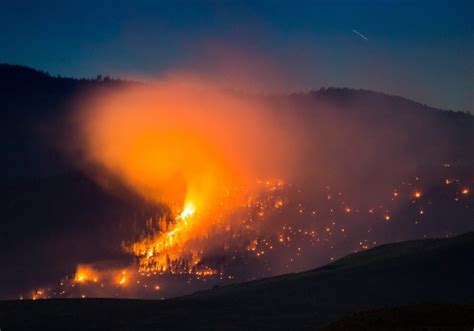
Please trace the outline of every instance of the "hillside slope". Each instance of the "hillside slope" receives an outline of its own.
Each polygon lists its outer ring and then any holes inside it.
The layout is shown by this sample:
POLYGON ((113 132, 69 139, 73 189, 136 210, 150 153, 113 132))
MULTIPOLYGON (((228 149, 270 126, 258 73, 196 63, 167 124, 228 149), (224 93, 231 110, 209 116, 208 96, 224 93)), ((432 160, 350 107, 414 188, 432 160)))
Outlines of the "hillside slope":
POLYGON ((0 324, 7 330, 37 328, 82 330, 87 329, 142 330, 153 329, 203 329, 207 330, 274 329, 311 329, 336 320, 352 312, 363 311, 410 304, 474 304, 474 232, 451 238, 411 241, 385 245, 359 253, 350 255, 326 266, 309 271, 223 287, 197 293, 193 295, 164 301, 80 299, 76 300, 21 301, 5 301, 0 303, 0 324))

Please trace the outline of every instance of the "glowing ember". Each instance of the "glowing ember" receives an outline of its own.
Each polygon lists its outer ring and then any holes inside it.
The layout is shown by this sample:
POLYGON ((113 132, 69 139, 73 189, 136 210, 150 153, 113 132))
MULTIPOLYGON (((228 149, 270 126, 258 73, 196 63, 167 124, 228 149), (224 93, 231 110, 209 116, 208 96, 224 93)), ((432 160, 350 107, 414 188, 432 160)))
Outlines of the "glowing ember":
POLYGON ((117 276, 116 277, 116 283, 121 286, 126 286, 128 284, 129 280, 129 276, 128 276, 126 271, 124 270, 117 276))
POLYGON ((91 266, 83 265, 78 265, 77 268, 76 272, 74 276, 74 282, 79 283, 83 283, 93 281, 93 282, 97 282, 98 280, 98 276, 97 271, 90 267, 91 266))
POLYGON ((41 289, 39 289, 34 291, 33 291, 31 295, 31 299, 33 300, 42 299, 46 299, 47 297, 45 295, 45 290, 41 289))

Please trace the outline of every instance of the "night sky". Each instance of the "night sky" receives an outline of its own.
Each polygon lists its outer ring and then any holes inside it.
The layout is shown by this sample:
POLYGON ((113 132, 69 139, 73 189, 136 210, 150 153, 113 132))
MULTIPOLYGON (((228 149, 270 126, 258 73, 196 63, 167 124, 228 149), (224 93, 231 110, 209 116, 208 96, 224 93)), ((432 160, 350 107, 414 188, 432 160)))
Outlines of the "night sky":
POLYGON ((94 77, 99 73, 116 77, 151 76, 174 70, 202 70, 225 54, 237 54, 236 59, 244 57, 255 66, 249 69, 257 75, 272 72, 286 83, 269 87, 295 91, 328 86, 343 86, 375 90, 403 96, 437 107, 474 112, 474 2, 470 1, 192 1, 87 1, 1 1, 0 10, 0 62, 27 65, 56 75, 80 77, 94 77))

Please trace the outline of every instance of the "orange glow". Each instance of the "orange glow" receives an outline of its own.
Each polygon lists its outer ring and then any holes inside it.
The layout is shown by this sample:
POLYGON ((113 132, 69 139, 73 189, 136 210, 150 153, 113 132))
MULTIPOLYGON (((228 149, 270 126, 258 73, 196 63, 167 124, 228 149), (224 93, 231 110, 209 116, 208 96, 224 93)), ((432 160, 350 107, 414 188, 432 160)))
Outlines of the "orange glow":
POLYGON ((201 270, 197 270, 196 269, 195 274, 199 276, 205 276, 203 277, 210 276, 217 274, 217 271, 209 268, 206 268, 201 270))
POLYGON ((421 191, 417 191, 414 193, 414 197, 418 199, 419 198, 421 198, 422 194, 422 192, 421 191))
POLYGON ((128 284, 129 280, 129 276, 128 276, 126 271, 122 271, 119 275, 116 276, 116 281, 117 285, 122 286, 126 286, 128 284))
POLYGON ((93 282, 97 282, 99 278, 98 277, 98 272, 91 267, 86 265, 78 265, 74 276, 74 282, 78 283, 93 282))
POLYGON ((31 293, 31 298, 32 300, 43 299, 47 298, 45 294, 45 290, 41 289, 37 289, 31 293))
POLYGON ((282 199, 277 199, 274 204, 274 207, 277 208, 281 208, 283 207, 283 203, 282 199))
POLYGON ((464 195, 468 195, 470 191, 469 188, 465 187, 467 188, 463 188, 461 191, 462 194, 464 195))

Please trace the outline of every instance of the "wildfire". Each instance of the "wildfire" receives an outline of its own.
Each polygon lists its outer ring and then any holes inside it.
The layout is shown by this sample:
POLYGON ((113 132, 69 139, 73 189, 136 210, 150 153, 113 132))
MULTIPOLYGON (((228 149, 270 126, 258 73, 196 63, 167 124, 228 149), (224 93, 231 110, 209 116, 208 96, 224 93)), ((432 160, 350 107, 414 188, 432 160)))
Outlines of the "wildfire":
MULTIPOLYGON (((223 197, 212 202, 221 208, 216 208, 202 219, 197 196, 188 195, 182 206, 167 214, 170 219, 163 217, 146 222, 151 229, 125 247, 128 252, 136 256, 136 262, 126 268, 120 267, 110 269, 110 265, 79 265, 73 277, 62 279, 58 288, 46 287, 27 293, 30 298, 35 299, 58 297, 92 297, 105 293, 109 296, 129 296, 137 291, 148 291, 154 295, 167 296, 167 286, 163 282, 179 273, 186 281, 183 287, 199 281, 206 286, 224 281, 243 280, 236 270, 241 269, 242 263, 249 265, 258 261, 268 273, 251 274, 246 280, 292 271, 304 257, 319 248, 334 250, 343 238, 354 244, 353 251, 365 250, 377 245, 378 241, 370 237, 374 222, 369 225, 366 232, 356 231, 352 221, 358 217, 370 218, 375 222, 391 223, 395 225, 403 219, 397 215, 396 207, 404 197, 417 216, 414 222, 419 228, 423 226, 433 213, 434 204, 427 201, 436 201, 426 192, 427 204, 412 204, 415 193, 411 185, 402 183, 397 189, 399 193, 397 201, 392 200, 394 191, 387 191, 387 201, 370 208, 364 207, 342 194, 333 194, 332 202, 337 205, 315 208, 311 201, 301 199, 302 188, 291 183, 285 185, 281 179, 257 181, 260 187, 258 191, 241 188, 227 191, 223 197), (227 208, 226 199, 234 200, 235 195, 240 197, 241 204, 237 207, 227 208), (277 269, 274 262, 277 256, 277 263, 286 258, 285 270, 277 269), (317 216, 313 213, 317 209, 317 216)), ((448 198, 457 197, 460 207, 469 206, 472 201, 470 195, 461 200, 459 194, 469 194, 467 183, 461 183, 457 191, 446 189, 452 195, 448 198)), ((326 257, 332 261, 338 257, 332 254, 326 257)), ((325 194, 322 198, 326 204, 325 194)))
MULTIPOLYGON (((391 205, 387 205, 382 201, 370 201, 370 205, 362 205, 338 189, 327 186, 322 190, 323 204, 317 205, 301 192, 303 187, 284 182, 285 171, 264 168, 268 164, 279 164, 276 158, 268 152, 276 150, 288 160, 281 137, 277 139, 261 118, 254 115, 244 116, 251 107, 232 98, 224 97, 219 93, 200 91, 196 96, 194 91, 171 84, 163 84, 158 88, 131 90, 92 104, 90 114, 82 119, 85 153, 92 164, 99 165, 131 189, 145 198, 169 207, 168 211, 157 217, 150 217, 140 234, 127 239, 122 248, 136 259, 125 271, 122 267, 104 271, 85 265, 79 265, 71 281, 73 287, 89 297, 85 287, 108 288, 123 293, 137 287, 164 292, 156 283, 161 281, 151 277, 167 277, 171 274, 182 274, 187 280, 217 278, 234 279, 235 274, 228 271, 242 268, 225 268, 230 264, 258 260, 270 273, 283 271, 271 264, 271 258, 287 259, 285 271, 291 272, 303 255, 321 248, 333 249, 341 238, 351 238, 354 227, 350 221, 362 217, 393 224, 400 221, 393 204, 401 204, 405 197, 419 211, 423 188, 428 201, 430 189, 417 177, 416 187, 390 186, 386 193, 391 205)), ((357 231, 356 249, 368 249, 377 243, 368 240, 371 226, 365 231, 357 231)), ((470 194, 467 187, 455 193, 470 194)), ((44 296, 43 292, 31 295, 37 298, 44 296)), ((431 214, 427 204, 425 219, 431 214)), ((335 250, 329 255, 332 261, 336 256, 335 250)), ((61 288, 58 295, 64 295, 65 289, 61 288)), ((318 196, 311 194, 311 200, 318 196)))

